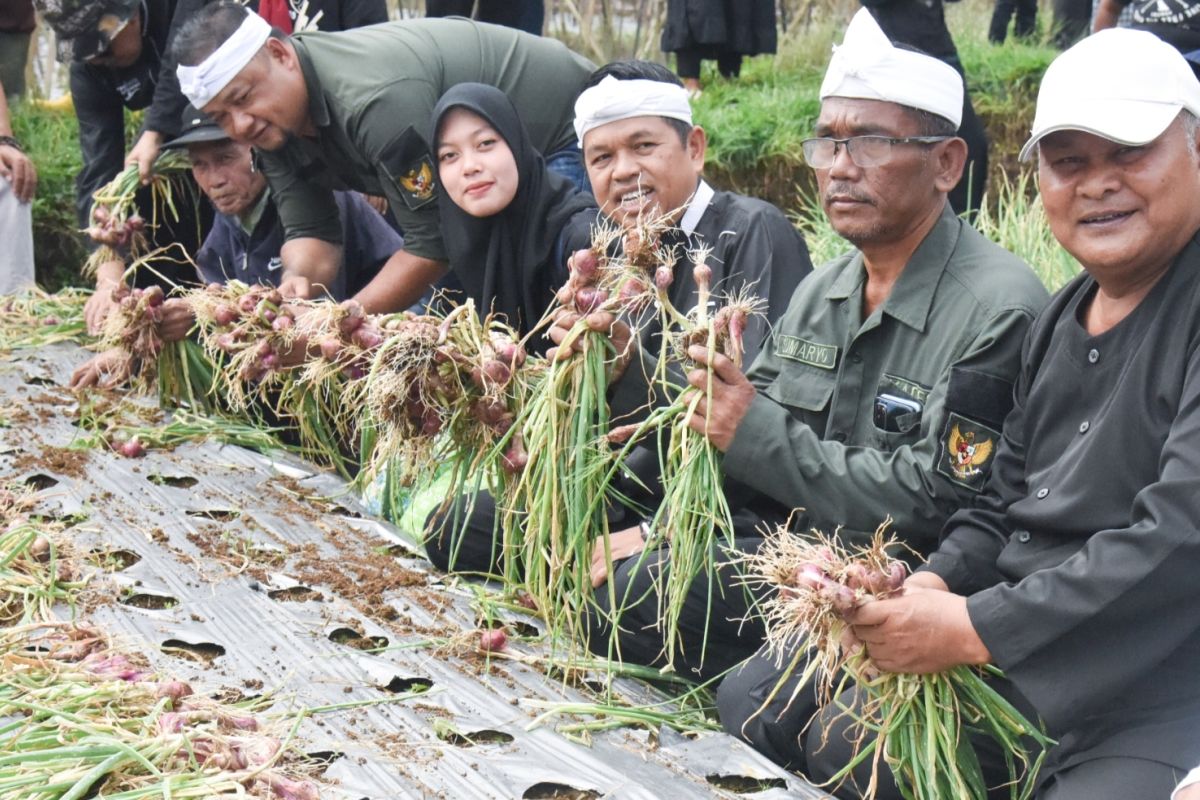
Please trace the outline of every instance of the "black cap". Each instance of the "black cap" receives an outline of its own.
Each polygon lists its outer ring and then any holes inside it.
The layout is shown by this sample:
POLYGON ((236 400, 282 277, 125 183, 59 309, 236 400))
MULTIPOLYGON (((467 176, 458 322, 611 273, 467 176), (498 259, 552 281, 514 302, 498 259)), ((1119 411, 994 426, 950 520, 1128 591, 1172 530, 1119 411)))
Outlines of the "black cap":
POLYGON ((231 138, 209 117, 189 104, 184 110, 182 116, 182 123, 180 135, 164 144, 163 149, 179 148, 191 144, 227 140, 231 138))
POLYGON ((138 8, 139 0, 104 0, 100 2, 88 2, 84 0, 36 0, 36 5, 47 23, 53 28, 56 34, 57 59, 61 62, 82 61, 104 54, 110 48, 112 40, 126 26, 138 8))

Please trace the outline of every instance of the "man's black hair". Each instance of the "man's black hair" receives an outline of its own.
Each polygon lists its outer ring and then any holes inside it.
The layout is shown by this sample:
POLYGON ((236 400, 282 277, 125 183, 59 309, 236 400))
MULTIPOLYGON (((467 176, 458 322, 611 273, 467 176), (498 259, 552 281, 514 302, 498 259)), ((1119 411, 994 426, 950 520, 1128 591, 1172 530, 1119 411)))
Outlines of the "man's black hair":
MULTIPOLYGON (((227 0, 204 6, 182 24, 175 36, 172 46, 172 52, 178 64, 193 66, 200 63, 217 49, 240 27, 249 14, 254 13, 239 3, 227 0)), ((281 39, 286 37, 279 29, 272 28, 271 37, 281 39)))
MULTIPOLYGON (((606 77, 611 76, 618 80, 646 80, 662 82, 682 87, 683 83, 670 69, 658 63, 639 59, 627 59, 611 62, 594 71, 585 82, 584 90, 597 85, 606 77)), ((674 129, 685 147, 692 128, 689 124, 681 120, 663 117, 664 121, 674 129)))

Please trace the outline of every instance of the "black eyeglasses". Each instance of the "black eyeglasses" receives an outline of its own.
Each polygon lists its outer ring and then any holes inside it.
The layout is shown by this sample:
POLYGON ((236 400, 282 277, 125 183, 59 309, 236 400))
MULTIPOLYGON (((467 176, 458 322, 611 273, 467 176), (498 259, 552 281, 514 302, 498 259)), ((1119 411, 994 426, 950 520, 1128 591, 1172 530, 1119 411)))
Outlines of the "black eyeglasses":
POLYGON ((827 169, 832 166, 840 146, 844 146, 853 163, 860 168, 880 166, 891 160, 894 146, 911 144, 924 146, 955 138, 951 136, 890 137, 879 135, 862 135, 842 139, 823 137, 806 139, 802 143, 804 159, 809 166, 815 169, 827 169))

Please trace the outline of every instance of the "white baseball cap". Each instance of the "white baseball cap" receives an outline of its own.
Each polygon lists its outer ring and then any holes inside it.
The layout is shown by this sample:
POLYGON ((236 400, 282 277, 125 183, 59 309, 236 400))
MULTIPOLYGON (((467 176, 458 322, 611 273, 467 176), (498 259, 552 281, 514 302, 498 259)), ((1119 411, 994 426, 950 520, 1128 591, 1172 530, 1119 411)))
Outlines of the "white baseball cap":
POLYGON ((1104 30, 1084 39, 1057 57, 1048 68, 1040 86, 1031 136, 1021 150, 1020 160, 1026 160, 1043 137, 1059 130, 1079 130, 1127 145, 1147 144, 1161 135, 1183 109, 1200 117, 1200 82, 1178 50, 1149 32, 1117 28, 1104 30))

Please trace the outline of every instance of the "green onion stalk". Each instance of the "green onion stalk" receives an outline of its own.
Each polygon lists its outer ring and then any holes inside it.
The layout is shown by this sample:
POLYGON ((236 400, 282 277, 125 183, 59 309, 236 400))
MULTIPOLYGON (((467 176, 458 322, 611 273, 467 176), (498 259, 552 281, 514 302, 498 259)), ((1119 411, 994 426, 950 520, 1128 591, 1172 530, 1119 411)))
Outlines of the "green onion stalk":
POLYGON ((83 343, 87 338, 83 308, 90 293, 85 290, 66 288, 53 295, 35 287, 22 294, 0 298, 0 350, 40 347, 61 342, 83 343))
POLYGON ((5 630, 0 636, 0 718, 9 721, 0 726, 0 796, 14 800, 72 800, 100 793, 110 798, 252 796, 309 800, 318 796, 317 785, 303 779, 290 735, 285 739, 272 732, 275 726, 258 718, 249 704, 231 705, 195 695, 187 683, 159 678, 132 658, 112 650, 97 632, 75 627, 38 625, 5 630))
MULTIPOLYGON (((708 606, 717 581, 713 580, 714 556, 721 546, 732 547, 735 541, 732 516, 724 493, 720 451, 705 436, 688 425, 702 399, 711 403, 713 373, 711 367, 704 367, 708 379, 705 389, 681 389, 672 382, 667 365, 672 362, 686 371, 697 366, 688 355, 688 348, 698 345, 706 349, 709 364, 718 352, 731 359, 737 367, 742 368, 743 334, 749 317, 759 313, 764 302, 747 290, 731 298, 714 313, 709 312, 711 269, 706 263, 708 251, 702 248, 692 254, 693 274, 697 287, 697 304, 686 316, 671 307, 661 288, 659 302, 676 328, 668 338, 673 345, 670 360, 660 360, 657 379, 664 395, 672 399, 670 404, 657 409, 633 431, 633 441, 653 430, 657 435, 663 497, 652 519, 647 544, 640 558, 647 559, 663 544, 671 547, 671 568, 662 575, 656 593, 667 668, 673 668, 675 656, 682 644, 678 625, 694 581, 701 574, 707 575, 708 606)), ((706 610, 700 653, 702 660, 706 651, 708 614, 706 610)), ((612 625, 618 625, 623 606, 613 604, 612 625)), ((622 429, 610 433, 610 440, 622 437, 622 429)))
POLYGON ((160 405, 164 408, 187 408, 202 412, 217 412, 221 405, 214 393, 216 366, 198 342, 187 337, 178 341, 164 344, 159 354, 157 364, 157 392, 160 405))
POLYGON ((526 452, 526 461, 500 506, 501 558, 505 580, 513 587, 523 586, 550 627, 570 641, 585 642, 587 629, 582 616, 593 600, 590 570, 593 542, 608 538, 608 505, 627 502, 614 488, 608 435, 610 422, 607 394, 611 367, 619 356, 607 335, 589 329, 586 317, 594 312, 637 313, 653 299, 652 269, 646 270, 642 259, 630 257, 635 252, 655 253, 658 249, 657 230, 634 241, 628 235, 622 256, 608 256, 609 246, 620 232, 600 227, 594 234, 592 248, 574 253, 570 260, 570 280, 558 293, 558 306, 547 313, 551 316, 563 310, 581 315, 559 346, 575 351, 568 357, 551 361, 515 425, 526 452))
POLYGON ((86 582, 78 576, 65 555, 67 544, 60 535, 62 526, 39 524, 27 518, 22 511, 9 516, 0 535, 0 627, 54 618, 54 606, 64 604, 73 607, 75 596, 86 582))
POLYGON ((107 448, 127 457, 140 457, 149 449, 171 449, 185 443, 211 440, 265 452, 286 447, 280 441, 281 429, 263 426, 257 422, 233 417, 218 411, 201 412, 182 408, 172 411, 167 417, 161 410, 122 399, 113 402, 109 395, 93 394, 81 398, 77 426, 80 432, 70 446, 77 449, 107 448))
POLYGON ((797 670, 801 671, 793 697, 811 683, 822 702, 837 702, 852 722, 855 755, 830 782, 842 782, 860 765, 871 758, 871 778, 863 797, 874 798, 881 764, 888 766, 904 798, 939 800, 948 797, 985 800, 988 789, 971 736, 986 736, 1004 752, 1012 798, 1032 797, 1038 771, 1053 740, 999 694, 989 681, 1004 678, 1000 670, 989 665, 982 668, 960 665, 941 673, 913 674, 879 672, 863 649, 844 650, 845 614, 868 601, 901 594, 908 566, 888 554, 901 546, 895 538, 884 539, 885 522, 870 545, 848 548, 837 539, 816 532, 800 537, 780 526, 757 553, 743 557, 749 568, 746 580, 775 591, 760 605, 767 624, 767 646, 784 668, 784 674, 763 705, 765 709, 797 670), (852 707, 843 707, 836 698, 855 684, 863 701, 852 707))
POLYGON ((179 178, 189 170, 191 165, 186 152, 179 150, 167 150, 160 154, 152 167, 150 185, 153 200, 150 221, 145 220, 136 206, 136 196, 142 186, 137 164, 130 164, 112 180, 93 194, 92 226, 85 233, 94 238, 116 235, 116 247, 105 244, 94 250, 84 264, 83 273, 85 277, 94 275, 101 264, 112 261, 123 260, 119 251, 127 251, 135 261, 146 252, 147 244, 145 230, 158 226, 160 214, 170 214, 172 219, 179 219, 175 203, 175 192, 179 185, 179 178))

